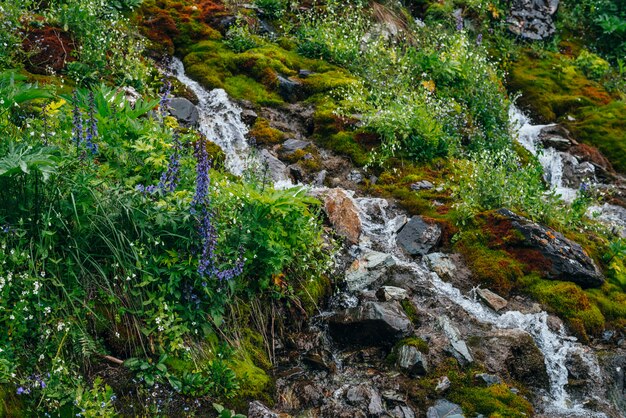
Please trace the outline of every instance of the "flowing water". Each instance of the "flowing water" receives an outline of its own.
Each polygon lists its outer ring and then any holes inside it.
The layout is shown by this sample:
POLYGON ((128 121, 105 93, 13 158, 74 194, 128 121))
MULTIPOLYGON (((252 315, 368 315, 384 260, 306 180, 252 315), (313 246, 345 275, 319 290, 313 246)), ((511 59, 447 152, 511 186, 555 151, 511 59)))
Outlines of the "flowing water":
POLYGON ((366 248, 386 251, 396 258, 397 263, 413 270, 417 279, 427 281, 434 292, 447 298, 480 322, 502 329, 522 329, 531 335, 544 356, 546 368, 550 381, 550 391, 543 399, 545 413, 557 417, 573 416, 596 417, 606 417, 601 413, 596 413, 586 410, 583 405, 576 404, 570 398, 565 387, 568 382, 568 372, 565 366, 566 360, 574 355, 580 355, 592 374, 592 380, 601 381, 600 370, 594 355, 574 338, 567 335, 562 327, 558 332, 552 331, 548 325, 548 314, 544 312, 532 314, 525 314, 518 311, 509 311, 499 314, 489 309, 470 295, 465 295, 451 284, 442 280, 423 263, 408 259, 396 244, 397 217, 388 215, 388 200, 375 198, 357 198, 356 202, 361 209, 361 216, 363 228, 363 237, 360 245, 366 248))
POLYGON ((198 97, 199 131, 208 139, 221 147, 226 155, 226 167, 234 174, 239 175, 243 173, 250 150, 245 135, 249 131, 241 116, 242 110, 230 100, 226 92, 222 89, 206 90, 197 82, 188 77, 185 73, 183 64, 178 58, 174 57, 170 67, 171 72, 179 81, 190 89, 198 97))
MULTIPOLYGON (((600 371, 595 356, 574 338, 566 335, 564 328, 555 333, 547 324, 548 316, 546 312, 527 314, 512 310, 499 315, 478 302, 472 295, 465 295, 451 284, 442 280, 423 263, 408 259, 396 245, 396 233, 406 217, 388 215, 388 203, 385 199, 369 198, 354 199, 360 209, 363 231, 360 247, 381 250, 392 254, 398 263, 414 271, 415 280, 426 282, 434 293, 447 298, 480 322, 502 329, 520 329, 529 333, 543 353, 550 382, 550 392, 545 394, 542 405, 546 414, 556 417, 584 416, 589 417, 604 417, 604 414, 592 412, 573 402, 566 389, 568 373, 564 362, 574 354, 580 355, 593 375, 593 381, 601 381, 600 371)), ((241 174, 249 157, 250 150, 245 138, 247 127, 241 119, 241 110, 229 100, 225 92, 220 89, 207 91, 198 83, 186 76, 182 62, 174 58, 172 69, 173 74, 196 94, 199 100, 200 131, 223 149, 227 157, 227 166, 234 174, 241 174)), ((519 141, 533 154, 538 155, 537 137, 543 126, 531 124, 522 113, 514 109, 511 117, 519 123, 519 141)), ((545 151, 538 156, 546 171, 546 177, 552 186, 569 196, 572 190, 561 187, 562 163, 557 152, 545 151)))
POLYGON ((566 201, 572 201, 576 196, 577 190, 563 186, 563 158, 560 152, 553 148, 543 148, 540 143, 539 136, 541 130, 547 127, 554 126, 554 124, 546 125, 533 125, 530 120, 521 110, 514 106, 512 106, 509 113, 512 124, 518 135, 518 142, 526 149, 538 158, 544 170, 544 177, 547 183, 566 201))

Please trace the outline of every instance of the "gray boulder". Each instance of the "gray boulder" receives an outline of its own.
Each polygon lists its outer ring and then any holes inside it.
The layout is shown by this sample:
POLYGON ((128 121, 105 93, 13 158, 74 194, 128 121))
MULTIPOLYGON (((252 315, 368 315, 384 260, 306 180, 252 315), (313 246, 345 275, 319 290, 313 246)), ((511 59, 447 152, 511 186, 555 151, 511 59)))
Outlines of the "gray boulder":
POLYGON ((509 31, 525 39, 532 40, 543 40, 552 36, 555 32, 555 27, 553 17, 558 8, 559 0, 514 0, 510 2, 510 13, 507 19, 508 27, 509 31))
POLYGON ((448 339, 450 344, 449 351, 457 360, 462 365, 466 365, 474 362, 474 360, 464 340, 462 340, 459 330, 455 327, 447 317, 443 316, 438 318, 438 324, 448 339))
POLYGON ((278 418, 279 416, 278 414, 272 411, 267 407, 258 401, 254 401, 250 403, 248 413, 248 418, 278 418))
POLYGON ((444 399, 441 399, 436 401, 434 405, 428 409, 427 414, 427 418, 465 418, 462 410, 460 406, 444 399))
POLYGON ((430 251, 434 246, 438 244, 441 237, 441 228, 436 224, 428 223, 418 216, 413 216, 400 231, 396 238, 397 244, 403 248, 409 255, 424 255, 430 251))
POLYGON ((175 117, 183 126, 193 127, 197 125, 199 120, 199 113, 195 105, 189 100, 185 98, 179 97, 175 97, 170 100, 168 106, 168 110, 171 116, 175 117))
POLYGON ((501 209, 497 212, 508 219, 513 227, 519 231, 524 238, 523 244, 525 248, 531 248, 537 250, 545 260, 545 264, 541 267, 547 278, 573 282, 584 288, 599 287, 604 283, 604 278, 599 268, 580 245, 565 237, 559 232, 533 222, 506 209, 501 209))
POLYGON ((329 317, 328 322, 329 332, 334 341, 343 346, 391 346, 398 340, 411 334, 413 330, 413 325, 397 302, 378 302, 368 301, 357 307, 341 311, 329 317))
POLYGON ((290 171, 286 165, 268 151, 264 149, 260 153, 260 159, 262 163, 267 165, 267 170, 271 179, 275 182, 286 181, 290 181, 290 171))
POLYGON ((288 139, 282 144, 281 148, 281 152, 287 154, 291 154, 299 150, 302 150, 306 148, 311 145, 311 142, 302 140, 294 139, 288 139))
POLYGON ((379 416, 383 414, 384 410, 381 397, 377 390, 368 384, 364 383, 346 390, 346 398, 349 404, 363 411, 367 411, 371 416, 379 416))
POLYGON ((394 258, 389 254, 373 251, 368 251, 358 259, 354 261, 350 267, 346 272, 345 279, 349 290, 354 291, 361 290, 375 283, 385 275, 390 268, 396 264, 394 258))
POLYGON ((278 87, 278 92, 281 97, 287 102, 294 103, 304 98, 305 95, 304 92, 303 84, 299 81, 281 75, 277 75, 278 87))
POLYGON ((397 352, 397 366, 413 375, 424 375, 428 373, 428 367, 426 358, 416 347, 409 345, 402 345, 397 352))

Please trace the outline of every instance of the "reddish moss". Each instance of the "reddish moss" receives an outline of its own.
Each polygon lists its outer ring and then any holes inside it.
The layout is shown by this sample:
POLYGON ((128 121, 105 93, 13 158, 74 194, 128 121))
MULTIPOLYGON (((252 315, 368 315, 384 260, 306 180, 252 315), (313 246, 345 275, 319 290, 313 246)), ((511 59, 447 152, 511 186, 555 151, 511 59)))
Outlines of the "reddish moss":
POLYGON ((39 28, 29 27, 22 44, 24 51, 28 53, 28 59, 26 63, 27 70, 36 74, 47 74, 52 70, 56 72, 63 70, 67 62, 75 61, 71 53, 75 50, 75 45, 69 34, 60 28, 48 26, 39 28))

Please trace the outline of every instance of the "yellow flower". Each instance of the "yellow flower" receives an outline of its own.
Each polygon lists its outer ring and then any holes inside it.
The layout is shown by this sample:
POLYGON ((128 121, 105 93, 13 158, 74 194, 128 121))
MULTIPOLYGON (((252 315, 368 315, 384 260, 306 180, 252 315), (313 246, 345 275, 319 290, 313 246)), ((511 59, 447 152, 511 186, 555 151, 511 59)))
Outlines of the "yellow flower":
POLYGON ((433 80, 426 80, 421 82, 422 87, 423 87, 430 92, 434 92, 435 88, 435 84, 433 80))

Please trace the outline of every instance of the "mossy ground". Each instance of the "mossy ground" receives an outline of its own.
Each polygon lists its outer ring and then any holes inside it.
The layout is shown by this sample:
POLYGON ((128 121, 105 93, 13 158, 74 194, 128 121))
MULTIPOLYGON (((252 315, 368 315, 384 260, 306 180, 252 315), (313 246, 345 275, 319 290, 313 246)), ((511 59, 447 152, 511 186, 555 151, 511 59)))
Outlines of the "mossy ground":
POLYGON ((479 383, 474 376, 485 371, 477 367, 463 368, 459 366, 455 359, 449 358, 439 364, 424 377, 420 379, 403 382, 406 387, 410 400, 418 404, 421 408, 425 409, 429 406, 428 399, 432 402, 442 396, 435 389, 441 376, 447 376, 451 382, 450 387, 445 396, 449 400, 458 404, 462 407, 465 416, 474 416, 482 414, 488 417, 520 417, 533 416, 533 408, 530 402, 525 398, 526 393, 523 387, 513 382, 499 384, 488 387, 479 383), (512 387, 520 389, 519 394, 511 391, 512 387))
MULTIPOLYGON (((564 54, 547 51, 536 52, 528 49, 512 64, 508 82, 509 90, 513 93, 521 92, 522 96, 517 101, 525 109, 530 110, 533 116, 540 122, 551 122, 560 121, 570 130, 578 141, 590 144, 600 149, 619 172, 626 172, 626 103, 614 92, 608 91, 601 82, 589 79, 577 65, 574 57, 564 54)), ((564 43, 564 51, 577 51, 570 43, 564 43)))
POLYGON ((521 293, 528 295, 542 304, 551 312, 562 318, 576 335, 584 341, 588 341, 590 336, 597 336, 607 327, 621 328, 626 320, 624 303, 626 296, 616 271, 609 269, 600 256, 606 249, 606 243, 592 234, 583 237, 578 234, 568 234, 570 238, 582 244, 599 265, 605 269, 607 281, 602 287, 595 289, 583 289, 575 283, 545 279, 545 261, 538 252, 521 246, 519 233, 494 212, 487 212, 477 216, 477 224, 473 227, 465 230, 457 236, 453 248, 464 256, 472 272, 476 283, 486 286, 504 296, 521 293))

